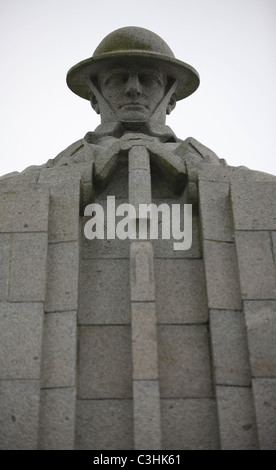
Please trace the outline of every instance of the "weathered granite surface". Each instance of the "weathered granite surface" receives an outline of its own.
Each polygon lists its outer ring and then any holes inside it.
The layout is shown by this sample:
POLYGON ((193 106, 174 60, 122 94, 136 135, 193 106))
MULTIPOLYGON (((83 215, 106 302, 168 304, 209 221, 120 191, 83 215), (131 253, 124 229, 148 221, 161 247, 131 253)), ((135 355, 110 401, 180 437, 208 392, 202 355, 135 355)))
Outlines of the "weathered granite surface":
POLYGON ((142 45, 139 28, 126 28, 134 59, 121 62, 127 70, 114 75, 114 69, 104 70, 106 47, 115 48, 113 67, 128 42, 118 42, 118 32, 99 49, 94 58, 78 64, 69 73, 68 84, 73 91, 91 102, 93 108, 101 114, 102 124, 43 165, 0 177, 0 449, 90 449, 94 450, 157 449, 276 449, 275 396, 276 366, 275 334, 276 328, 276 177, 242 167, 232 167, 192 137, 180 140, 165 123, 166 114, 172 111, 176 102, 194 92, 199 82, 197 72, 186 64, 176 60, 161 38, 157 39, 144 29, 142 45), (105 208, 108 195, 116 196, 116 204, 145 202, 166 203, 170 209, 176 204, 192 204, 192 246, 186 251, 173 250, 173 236, 166 240, 150 240, 86 239, 83 228, 89 216, 83 214, 87 205, 96 202, 105 208), (86 79, 91 63, 101 85, 86 79), (122 95, 133 100, 121 111, 122 95), (141 94, 149 106, 134 102, 141 94), (116 113, 115 119, 109 106, 110 100, 116 113), (145 49, 145 41, 149 41, 151 49, 145 49), (142 49, 137 51, 137 40, 142 49))

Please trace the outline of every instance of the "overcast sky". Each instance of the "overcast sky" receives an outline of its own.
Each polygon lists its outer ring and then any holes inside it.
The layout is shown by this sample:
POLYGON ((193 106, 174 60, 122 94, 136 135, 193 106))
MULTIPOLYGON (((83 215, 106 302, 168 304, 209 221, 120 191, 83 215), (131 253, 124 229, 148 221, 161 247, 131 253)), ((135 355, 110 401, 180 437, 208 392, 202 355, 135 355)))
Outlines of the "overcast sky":
POLYGON ((160 35, 169 45, 177 58, 195 67, 200 74, 201 84, 195 93, 179 103, 167 121, 179 138, 193 137, 212 149, 221 158, 225 158, 230 166, 246 165, 250 168, 276 174, 276 150, 275 146, 276 100, 275 82, 276 72, 276 0, 137 0, 46 0, 0 0, 1 88, 0 92, 1 114, 1 160, 0 175, 17 170, 21 171, 30 165, 44 163, 99 124, 99 116, 94 113, 89 103, 73 94, 66 85, 66 72, 76 63, 91 56, 99 43, 109 32, 124 26, 140 26, 151 30, 160 35))

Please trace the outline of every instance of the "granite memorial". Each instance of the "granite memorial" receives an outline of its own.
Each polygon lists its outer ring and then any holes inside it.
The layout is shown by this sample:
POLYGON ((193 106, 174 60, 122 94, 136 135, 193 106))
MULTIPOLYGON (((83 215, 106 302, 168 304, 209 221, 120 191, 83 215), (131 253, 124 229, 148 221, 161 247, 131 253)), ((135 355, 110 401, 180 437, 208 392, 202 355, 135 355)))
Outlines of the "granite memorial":
POLYGON ((171 113, 178 102, 195 92, 199 84, 199 75, 193 67, 175 58, 169 46, 155 33, 139 27, 125 27, 111 33, 99 44, 92 57, 70 68, 66 83, 75 94, 89 101, 101 120, 100 125, 45 164, 6 175, 0 179, 0 449, 183 450, 276 449, 276 177, 242 167, 232 167, 191 136, 182 141, 166 124, 166 115, 171 113), (154 216, 157 227, 154 238, 149 230, 154 216), (150 209, 138 215, 140 206, 150 209), (178 224, 170 226, 173 218, 178 224))

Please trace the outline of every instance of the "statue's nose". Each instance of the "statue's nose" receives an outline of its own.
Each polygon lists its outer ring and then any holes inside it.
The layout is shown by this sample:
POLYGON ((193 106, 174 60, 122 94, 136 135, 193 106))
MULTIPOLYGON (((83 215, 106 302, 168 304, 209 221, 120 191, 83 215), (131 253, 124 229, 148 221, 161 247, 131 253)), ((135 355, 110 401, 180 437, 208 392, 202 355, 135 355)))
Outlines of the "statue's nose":
POLYGON ((126 84, 126 88, 125 90, 128 97, 134 98, 138 96, 142 93, 142 89, 141 84, 139 80, 138 74, 130 74, 128 80, 126 84))

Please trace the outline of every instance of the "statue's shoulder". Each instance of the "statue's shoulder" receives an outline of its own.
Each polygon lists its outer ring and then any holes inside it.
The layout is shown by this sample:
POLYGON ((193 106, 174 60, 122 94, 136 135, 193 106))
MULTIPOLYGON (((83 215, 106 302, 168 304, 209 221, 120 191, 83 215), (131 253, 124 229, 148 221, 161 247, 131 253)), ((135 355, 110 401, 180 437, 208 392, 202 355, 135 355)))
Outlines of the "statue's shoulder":
POLYGON ((184 159, 190 172, 197 180, 198 175, 209 177, 212 179, 212 175, 218 180, 243 183, 246 182, 272 182, 276 183, 276 176, 272 174, 266 173, 261 171, 253 170, 245 166, 229 166, 224 158, 219 158, 212 150, 201 143, 193 137, 189 137, 181 142, 175 152, 184 159))
POLYGON ((192 137, 189 137, 182 141, 179 145, 176 150, 177 154, 184 157, 186 161, 191 161, 200 163, 203 161, 215 164, 226 166, 226 161, 218 157, 215 152, 192 137))
POLYGON ((41 171, 48 168, 52 168, 56 166, 67 165, 71 163, 75 163, 80 162, 85 160, 84 138, 82 138, 75 142, 70 145, 62 151, 54 158, 50 159, 45 163, 40 165, 32 165, 26 168, 21 172, 15 171, 4 175, 0 177, 0 182, 10 180, 11 182, 16 179, 23 179, 27 182, 37 182, 41 171))
POLYGON ((47 164, 47 167, 51 167, 57 165, 63 165, 73 163, 77 163, 78 161, 82 161, 85 157, 85 147, 84 149, 85 143, 83 138, 82 138, 73 143, 66 148, 62 151, 53 159, 48 160, 47 164))

